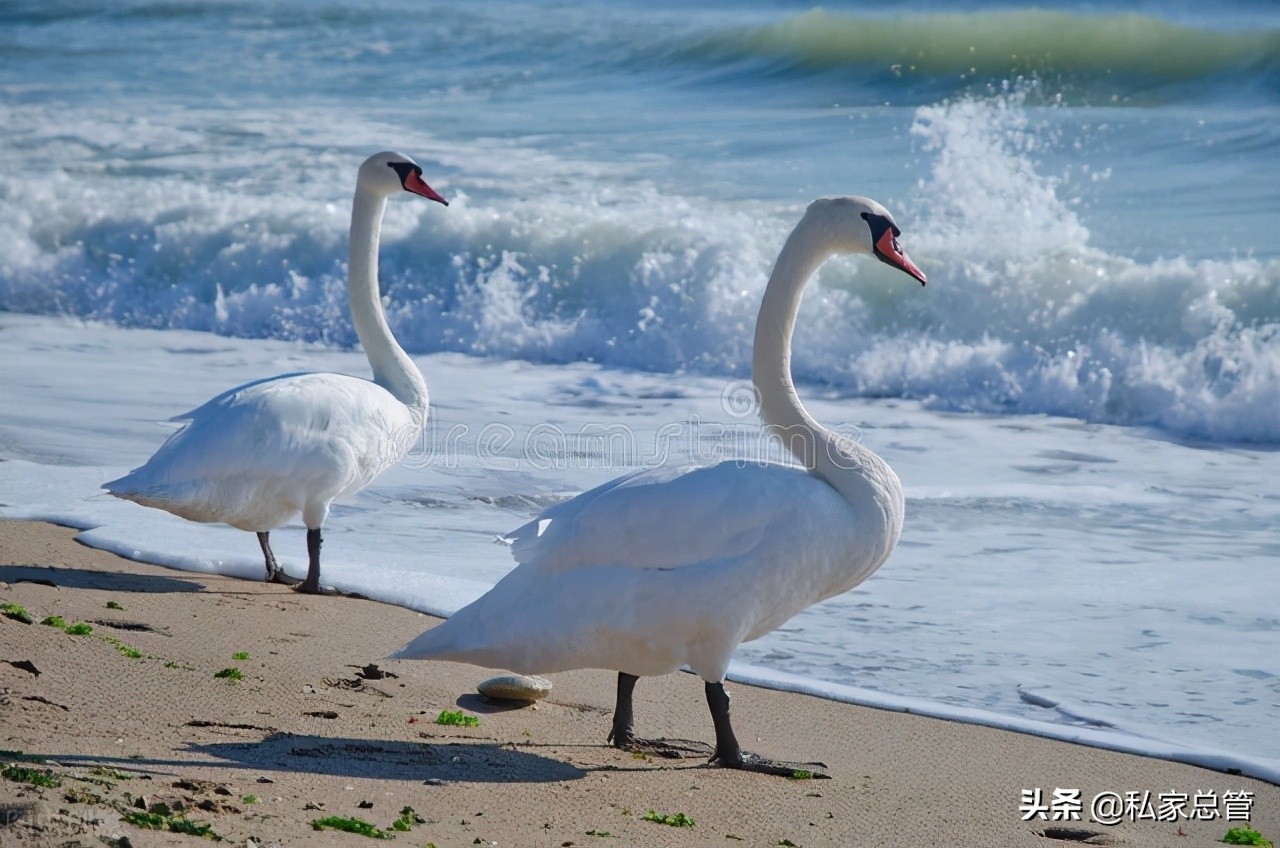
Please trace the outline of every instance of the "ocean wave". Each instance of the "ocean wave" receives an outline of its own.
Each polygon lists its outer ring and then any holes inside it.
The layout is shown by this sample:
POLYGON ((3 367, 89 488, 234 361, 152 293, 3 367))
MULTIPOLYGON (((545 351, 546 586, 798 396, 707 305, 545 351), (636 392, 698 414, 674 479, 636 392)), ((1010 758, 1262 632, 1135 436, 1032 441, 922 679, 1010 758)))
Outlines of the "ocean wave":
MULTIPOLYGON (((793 365, 801 378, 838 394, 923 398, 939 408, 989 412, 1054 413, 1099 422, 1153 425, 1179 435, 1221 441, 1280 443, 1280 262, 1248 258, 1135 260, 1096 248, 1061 182, 1038 172, 1035 153, 1048 140, 1029 122, 1025 87, 919 108, 913 131, 933 168, 899 212, 905 242, 932 281, 923 292, 878 263, 840 259, 827 264, 804 302, 793 365)), ((387 217, 381 270, 390 321, 407 348, 418 353, 445 351, 546 362, 588 361, 652 371, 745 375, 749 369, 751 330, 771 260, 802 209, 674 197, 636 178, 620 192, 591 167, 517 148, 427 146, 429 171, 454 173, 449 209, 397 202, 387 217), (483 188, 536 172, 512 196, 483 188)), ((346 202, 332 188, 350 182, 348 156, 309 157, 309 181, 282 188, 177 168, 84 170, 82 159, 32 175, 16 170, 0 173, 0 309, 67 314, 141 327, 199 329, 230 335, 355 344, 345 298, 346 202)))
POLYGON ((906 77, 938 76, 999 78, 1032 74, 1135 75, 1158 80, 1181 81, 1225 73, 1273 71, 1280 67, 1280 30, 1218 30, 1179 24, 1140 14, 1085 14, 1029 8, 957 13, 927 13, 881 17, 836 13, 817 8, 768 25, 730 29, 705 37, 690 51, 692 55, 713 61, 764 60, 779 68, 805 74, 845 68, 872 68, 906 77))

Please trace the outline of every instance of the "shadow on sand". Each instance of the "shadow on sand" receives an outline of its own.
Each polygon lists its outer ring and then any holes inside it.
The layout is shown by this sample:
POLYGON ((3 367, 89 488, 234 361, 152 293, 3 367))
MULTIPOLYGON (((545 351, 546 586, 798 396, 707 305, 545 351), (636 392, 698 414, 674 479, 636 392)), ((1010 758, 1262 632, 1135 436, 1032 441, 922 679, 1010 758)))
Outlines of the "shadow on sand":
MULTIPOLYGON (((428 779, 464 783, 542 783, 581 779, 589 771, 564 762, 492 742, 470 741, 445 743, 425 740, 421 742, 317 736, 276 732, 259 741, 220 742, 190 745, 188 751, 222 761, 205 765, 240 768, 257 773, 276 771, 328 775, 347 778, 365 778, 422 782, 428 779)), ((142 758, 119 759, 120 764, 132 769, 192 768, 203 761, 142 758)), ((83 763, 104 764, 116 759, 62 754, 55 758, 65 764, 83 763)))
POLYGON ((156 593, 179 592, 200 592, 205 586, 195 580, 157 575, 116 573, 74 568, 60 568, 30 565, 0 565, 0 581, 14 584, 24 582, 67 588, 90 589, 123 592, 156 593))

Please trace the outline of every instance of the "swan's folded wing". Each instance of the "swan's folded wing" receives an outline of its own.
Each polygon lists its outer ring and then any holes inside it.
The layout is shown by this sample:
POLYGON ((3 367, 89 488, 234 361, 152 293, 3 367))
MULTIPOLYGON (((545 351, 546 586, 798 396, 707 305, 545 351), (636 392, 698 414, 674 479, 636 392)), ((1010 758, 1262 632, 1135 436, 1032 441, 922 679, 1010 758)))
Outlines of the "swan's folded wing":
POLYGON ((806 502, 805 491, 822 483, 798 468, 765 463, 724 462, 709 467, 661 468, 629 474, 548 509, 532 521, 508 535, 516 561, 553 573, 589 566, 629 566, 647 568, 676 568, 713 559, 731 558, 755 549, 763 538, 806 502))
POLYGON ((215 415, 220 411, 234 405, 240 397, 248 397, 261 392, 265 389, 269 392, 271 385, 312 376, 312 372, 292 372, 259 379, 229 389, 191 410, 171 417, 167 420, 174 423, 186 422, 215 415))
POLYGON ((145 465, 105 487, 114 493, 144 495, 159 501, 178 498, 216 501, 226 497, 227 487, 249 488, 257 481, 286 480, 304 490, 313 477, 324 478, 335 493, 377 473, 395 453, 396 442, 411 425, 409 413, 384 390, 367 380, 335 374, 293 374, 258 381, 227 391, 177 419, 187 424, 168 438, 145 465))

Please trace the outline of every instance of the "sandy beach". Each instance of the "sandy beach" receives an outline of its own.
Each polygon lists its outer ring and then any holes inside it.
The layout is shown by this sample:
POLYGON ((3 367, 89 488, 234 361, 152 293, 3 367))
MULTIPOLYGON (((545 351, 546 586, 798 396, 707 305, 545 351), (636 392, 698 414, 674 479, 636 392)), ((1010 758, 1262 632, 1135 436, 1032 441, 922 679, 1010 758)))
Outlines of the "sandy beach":
MULTIPOLYGON (((142 828, 124 821, 121 813, 157 809, 164 820, 203 824, 234 845, 363 845, 364 835, 315 829, 311 822, 331 816, 359 818, 413 845, 581 846, 585 845, 1040 846, 1078 842, 1143 846, 1212 846, 1221 839, 1248 798, 1253 825, 1273 839, 1280 830, 1280 788, 1248 778, 978 727, 732 684, 735 721, 745 745, 779 759, 824 761, 831 779, 788 780, 706 767, 701 759, 653 760, 606 746, 614 676, 602 670, 556 675, 550 699, 522 709, 484 702, 474 687, 491 673, 467 666, 382 659, 435 620, 405 609, 359 599, 300 596, 280 586, 154 567, 81 546, 70 529, 27 521, 0 525, 0 602, 23 606, 34 623, 0 617, 0 748, 9 767, 0 785, 1 845, 134 845, 197 844, 201 836, 142 828), (1186 795, 1185 807, 1170 820, 1146 819, 1140 806, 1114 825, 1100 824, 1091 812, 1095 797, 1146 792, 1153 811, 1186 795), (435 723, 442 709, 478 717, 479 726, 455 727, 435 723), (54 615, 93 627, 81 636, 39 622, 54 615), (1081 819, 1071 820, 1072 803, 1051 804, 1058 789, 1079 790, 1081 819), (1050 819, 1022 820, 1038 789, 1050 819), (663 824, 650 818, 681 815, 692 825, 663 824), (1190 816, 1199 792, 1203 818, 1190 816), (238 668, 240 680, 217 675, 238 668)), ((637 730, 645 735, 710 741, 711 730, 698 679, 678 674, 642 682, 637 691, 637 730)))

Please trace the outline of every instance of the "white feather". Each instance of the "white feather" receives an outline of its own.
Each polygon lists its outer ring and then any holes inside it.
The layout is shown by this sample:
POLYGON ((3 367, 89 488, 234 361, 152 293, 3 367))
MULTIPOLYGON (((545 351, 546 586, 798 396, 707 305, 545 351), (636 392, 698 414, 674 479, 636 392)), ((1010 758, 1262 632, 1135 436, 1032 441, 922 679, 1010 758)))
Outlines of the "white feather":
MULTIPOLYGON (((404 155, 385 151, 369 157, 360 167, 352 207, 348 290, 353 324, 372 368, 374 381, 333 373, 287 374, 251 382, 220 394, 198 408, 171 420, 185 422, 144 465, 103 487, 113 495, 199 522, 218 522, 264 534, 300 513, 310 531, 321 528, 333 498, 360 490, 410 449, 424 425, 428 407, 427 387, 421 373, 396 342, 386 322, 379 295, 377 257, 381 224, 388 196, 403 190, 444 202, 421 178, 421 169, 404 155)), ((311 550, 311 561, 305 590, 319 591, 318 548, 311 550)), ((269 580, 274 574, 274 560, 262 536, 269 580)))
MULTIPOLYGON (((453 660, 535 674, 586 667, 610 669, 638 676, 664 674, 686 665, 709 682, 722 680, 736 645, 768 633, 805 607, 855 586, 881 566, 897 542, 905 504, 900 483, 887 464, 866 447, 817 425, 797 400, 789 369, 791 335, 803 286, 817 266, 834 252, 872 252, 871 215, 882 235, 893 224, 884 208, 861 197, 817 200, 787 241, 766 290, 756 329, 753 375, 766 425, 781 437, 805 467, 728 462, 705 468, 655 469, 625 476, 551 508, 509 536, 517 566, 490 591, 395 654, 396 658, 453 660)), ((923 282, 923 276, 893 242, 894 263, 923 282)))
POLYGON ((188 422, 165 442, 145 465, 105 486, 109 492, 147 506, 158 507, 193 521, 225 523, 243 530, 266 532, 302 512, 322 520, 330 502, 340 495, 358 491, 406 453, 420 429, 408 407, 371 381, 340 374, 315 373, 282 375, 237 387, 172 420, 188 422))
POLYGON ((530 674, 586 667, 613 669, 641 676, 667 673, 686 665, 708 680, 721 680, 735 646, 770 632, 800 610, 861 581, 878 563, 863 549, 878 527, 866 527, 845 500, 825 482, 794 466, 724 462, 711 467, 646 471, 619 479, 550 509, 511 535, 518 566, 482 597, 404 648, 396 657, 453 659, 530 674), (549 520, 541 538, 536 527, 549 520))

